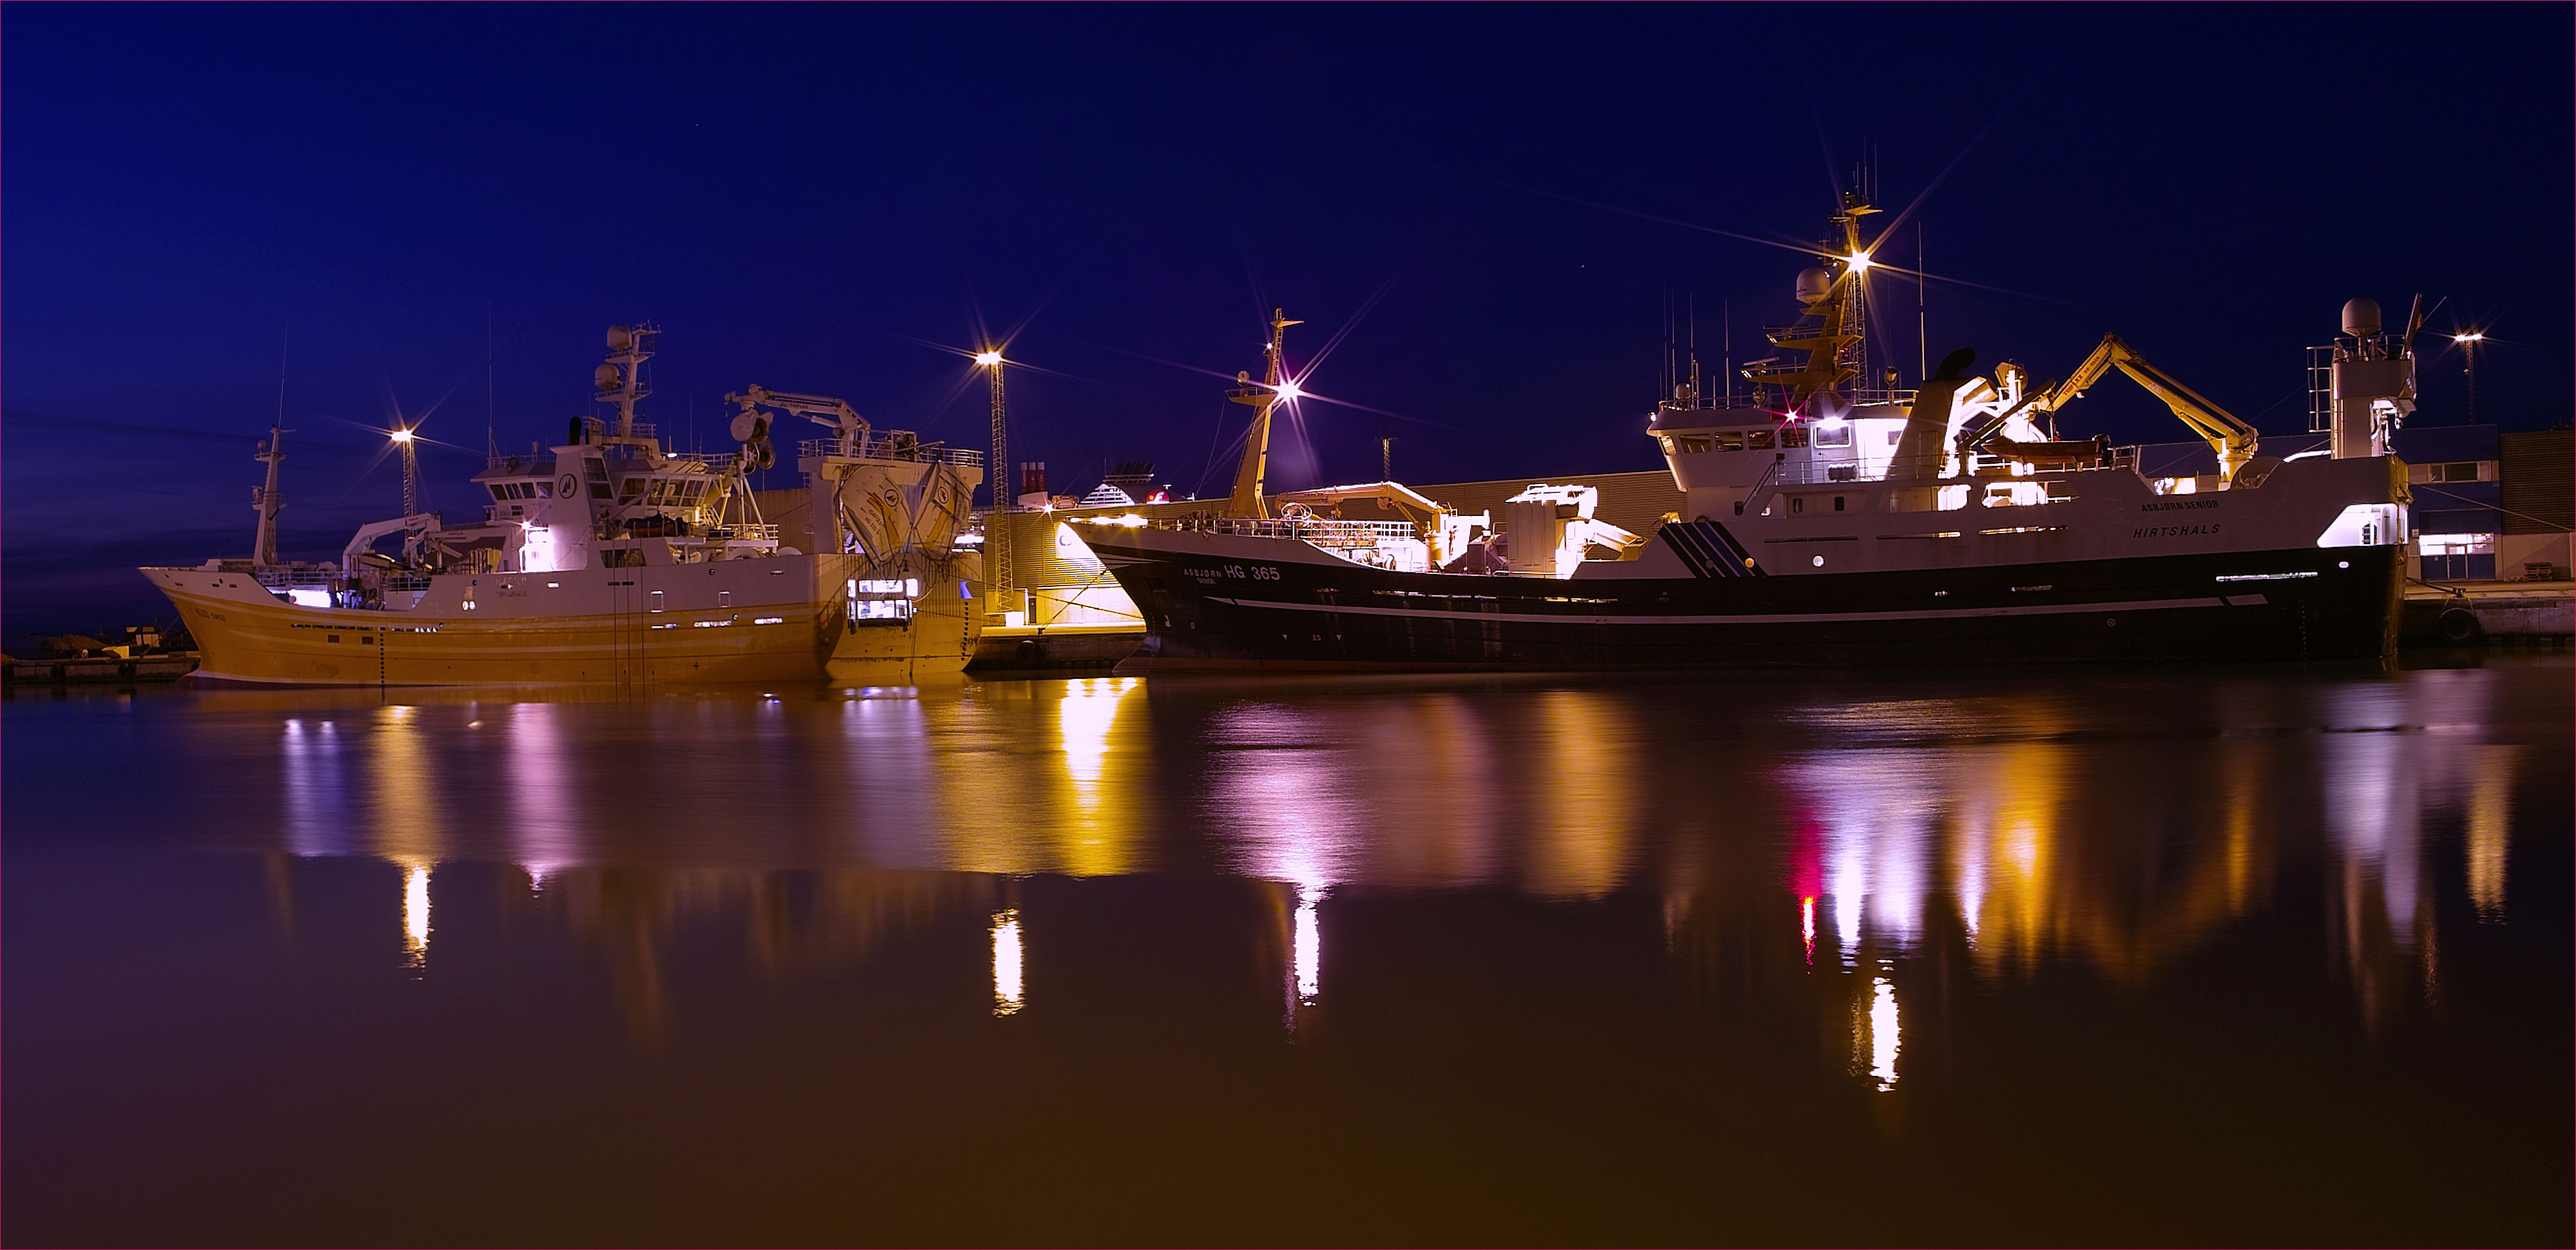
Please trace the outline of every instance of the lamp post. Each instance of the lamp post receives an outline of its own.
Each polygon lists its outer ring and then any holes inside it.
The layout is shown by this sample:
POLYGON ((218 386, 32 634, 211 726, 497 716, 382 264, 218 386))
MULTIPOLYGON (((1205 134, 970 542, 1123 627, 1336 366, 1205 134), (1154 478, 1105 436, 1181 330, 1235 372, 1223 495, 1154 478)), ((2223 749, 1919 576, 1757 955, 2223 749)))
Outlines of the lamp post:
POLYGON ((2483 340, 2483 332, 2473 330, 2454 334, 2454 342, 2463 348, 2467 386, 2467 414, 2469 423, 2473 424, 2477 422, 2476 408, 2475 353, 2477 347, 2483 340))
POLYGON ((407 517, 417 514, 417 472, 415 435, 411 428, 397 428, 388 434, 390 441, 398 447, 401 453, 403 476, 403 515, 407 517))
POLYGON ((991 410, 991 454, 988 471, 992 489, 992 505, 988 513, 983 551, 988 589, 998 601, 999 593, 1011 589, 1012 581, 1010 529, 1006 514, 1014 505, 1008 478, 1010 469, 1007 453, 1006 411, 1004 376, 1005 361, 1000 349, 988 348, 973 355, 974 364, 989 371, 991 410))

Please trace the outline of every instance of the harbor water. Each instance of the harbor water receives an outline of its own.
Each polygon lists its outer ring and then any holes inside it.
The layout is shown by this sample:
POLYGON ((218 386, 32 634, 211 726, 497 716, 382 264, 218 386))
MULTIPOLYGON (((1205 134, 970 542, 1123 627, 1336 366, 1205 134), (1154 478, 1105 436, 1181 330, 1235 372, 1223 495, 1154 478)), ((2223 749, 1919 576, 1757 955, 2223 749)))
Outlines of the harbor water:
POLYGON ((971 680, 951 688, 661 691, 620 699, 464 691, 24 690, 5 701, 6 1235, 16 1244, 1023 1242, 2210 1242, 2564 1244, 2571 1238, 2571 663, 2566 655, 2480 655, 2426 667, 1907 670, 1832 677, 971 680))

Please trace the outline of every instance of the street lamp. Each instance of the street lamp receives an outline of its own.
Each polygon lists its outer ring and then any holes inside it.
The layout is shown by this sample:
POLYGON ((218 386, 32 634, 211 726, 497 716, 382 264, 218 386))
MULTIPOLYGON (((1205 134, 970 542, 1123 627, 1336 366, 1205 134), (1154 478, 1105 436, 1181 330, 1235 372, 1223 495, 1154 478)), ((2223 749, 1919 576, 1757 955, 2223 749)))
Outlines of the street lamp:
POLYGON ((415 434, 412 428, 399 427, 387 433, 389 440, 400 450, 403 470, 403 516, 408 517, 417 514, 417 471, 415 434))
POLYGON ((993 504, 988 512, 982 551, 986 569, 986 582, 996 598, 1012 584, 1012 559, 1009 524, 1005 518, 1014 498, 1009 483, 1003 353, 998 348, 987 347, 971 356, 974 364, 989 371, 991 410, 991 456, 989 467, 993 504))
POLYGON ((2467 415, 2470 423, 2475 424, 2477 420, 2476 409, 2475 352, 2484 337, 2482 331, 2470 330, 2453 335, 2453 341, 2462 347, 2465 363, 2464 370, 2467 380, 2467 415))

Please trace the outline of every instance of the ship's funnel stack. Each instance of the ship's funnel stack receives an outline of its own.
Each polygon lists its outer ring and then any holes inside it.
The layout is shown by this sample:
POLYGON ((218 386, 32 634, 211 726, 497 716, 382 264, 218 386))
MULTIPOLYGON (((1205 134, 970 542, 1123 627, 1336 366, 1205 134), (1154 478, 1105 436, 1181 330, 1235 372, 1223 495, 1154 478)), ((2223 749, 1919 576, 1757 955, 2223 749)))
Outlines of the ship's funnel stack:
POLYGON ((2411 340, 2421 321, 2420 298, 2404 335, 2392 336, 2384 331, 2379 304, 2367 297, 2353 299, 2344 306, 2342 332, 2332 348, 2330 433, 2332 456, 2338 459, 2389 455, 2390 438, 2415 407, 2416 382, 2411 340))

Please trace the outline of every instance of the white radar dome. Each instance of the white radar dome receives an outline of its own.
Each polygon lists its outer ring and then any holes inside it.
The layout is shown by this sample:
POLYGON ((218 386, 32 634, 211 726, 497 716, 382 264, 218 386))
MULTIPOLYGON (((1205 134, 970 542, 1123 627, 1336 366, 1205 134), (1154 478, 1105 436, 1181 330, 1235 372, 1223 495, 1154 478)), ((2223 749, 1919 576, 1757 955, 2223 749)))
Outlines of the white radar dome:
POLYGON ((634 343, 630 327, 620 325, 609 327, 606 337, 606 344, 609 350, 622 352, 630 349, 634 343))
POLYGON ((1821 301, 1828 295, 1832 282, 1832 276, 1822 267, 1810 267, 1799 274, 1796 287, 1797 297, 1802 304, 1811 305, 1821 301))
POLYGON ((2368 337, 2378 334, 2383 327, 2381 308, 2375 301, 2365 296, 2347 301, 2342 313, 2342 327, 2346 334, 2355 337, 2368 337))
POLYGON ((618 367, 612 364, 603 363, 595 370, 594 379, 596 388, 604 392, 618 389, 622 379, 622 375, 618 367))

